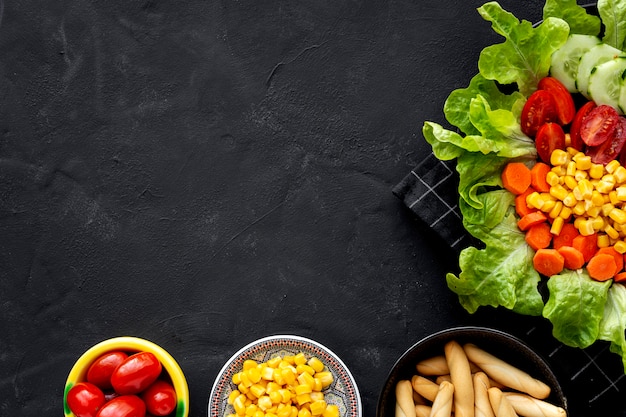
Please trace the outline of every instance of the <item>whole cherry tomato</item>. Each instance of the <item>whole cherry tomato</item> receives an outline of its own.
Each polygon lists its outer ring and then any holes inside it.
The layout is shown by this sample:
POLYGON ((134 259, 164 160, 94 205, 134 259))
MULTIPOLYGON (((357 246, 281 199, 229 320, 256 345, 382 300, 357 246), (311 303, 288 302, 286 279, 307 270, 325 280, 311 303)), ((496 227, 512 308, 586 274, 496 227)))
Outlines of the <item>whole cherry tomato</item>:
POLYGON ((576 113, 570 127, 570 136, 571 146, 576 149, 580 151, 584 150, 585 144, 581 137, 580 132, 581 127, 584 119, 592 109, 593 110, 596 106, 595 102, 589 101, 582 106, 580 108, 576 113))
POLYGON ((612 137, 596 147, 587 147, 586 154, 590 156, 593 163, 600 164, 606 164, 619 157, 626 142, 626 120, 624 117, 620 117, 612 137))
POLYGON ((550 165, 550 156, 555 149, 565 149, 565 134, 562 127, 558 123, 550 122, 541 126, 536 134, 535 145, 539 156, 542 161, 550 165))
POLYGON ((177 404, 177 399, 174 387, 169 383, 163 380, 157 380, 144 391, 141 395, 141 397, 145 403, 148 412, 156 416, 165 416, 173 412, 177 404))
POLYGON ((571 94, 563 84, 558 79, 551 77, 543 77, 538 84, 538 89, 547 91, 551 93, 555 101, 558 120, 562 126, 569 124, 573 120, 576 110, 573 98, 571 94))
POLYGON ((597 146, 613 137, 614 131, 619 121, 619 115, 613 107, 606 105, 599 105, 591 110, 584 118, 580 131, 581 138, 587 146, 597 146))
POLYGON ((521 114, 521 128, 522 132, 531 137, 535 137, 538 130, 542 125, 548 122, 557 122, 558 120, 556 103, 553 95, 549 91, 543 90, 537 90, 528 97, 521 114))
POLYGON ((139 352, 128 357, 116 368, 111 376, 111 383, 115 391, 121 395, 134 394, 141 392, 155 381, 161 373, 162 366, 158 359, 155 355, 150 352, 139 352))
POLYGON ((111 400, 102 406, 96 417, 145 417, 146 411, 145 403, 136 395, 122 395, 111 400))
POLYGON ((95 417, 99 410, 105 402, 105 397, 103 392, 94 384, 87 382, 79 382, 72 387, 68 392, 66 398, 67 407, 78 417, 95 417))
POLYGON ((110 379, 113 372, 128 356, 125 352, 119 351, 112 351, 104 354, 97 358, 90 366, 87 373, 87 381, 92 383, 104 390, 112 388, 110 379))

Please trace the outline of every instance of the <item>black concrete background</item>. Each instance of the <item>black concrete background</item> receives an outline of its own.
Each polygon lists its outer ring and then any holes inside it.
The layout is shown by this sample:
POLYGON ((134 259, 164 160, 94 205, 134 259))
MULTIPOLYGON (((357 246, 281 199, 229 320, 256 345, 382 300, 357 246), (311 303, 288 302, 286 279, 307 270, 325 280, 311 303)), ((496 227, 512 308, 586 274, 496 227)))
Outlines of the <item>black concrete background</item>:
MULTIPOLYGON (((0 374, 0 415, 61 416, 63 384, 74 361, 89 347, 112 336, 135 335, 159 343, 175 357, 187 375, 191 398, 191 416, 205 416, 209 390, 220 367, 237 349, 260 337, 277 333, 297 334, 322 342, 341 357, 353 373, 361 392, 365 417, 374 417, 377 397, 389 369, 401 353, 419 339, 435 331, 464 324, 489 325, 526 338, 529 327, 549 346, 550 330, 542 320, 489 310, 468 315, 445 286, 445 273, 456 268, 457 258, 392 195, 391 188, 430 151, 420 134, 424 120, 443 122, 442 104, 451 90, 468 85, 481 48, 501 40, 475 10, 483 2, 463 0, 362 1, 336 0, 306 2, 229 0, 215 1, 110 0, 5 0, 0 9, 0 374)), ((501 1, 502 6, 522 19, 539 21, 543 1, 501 1)), ((566 382, 573 415, 587 415, 586 400, 566 382)))

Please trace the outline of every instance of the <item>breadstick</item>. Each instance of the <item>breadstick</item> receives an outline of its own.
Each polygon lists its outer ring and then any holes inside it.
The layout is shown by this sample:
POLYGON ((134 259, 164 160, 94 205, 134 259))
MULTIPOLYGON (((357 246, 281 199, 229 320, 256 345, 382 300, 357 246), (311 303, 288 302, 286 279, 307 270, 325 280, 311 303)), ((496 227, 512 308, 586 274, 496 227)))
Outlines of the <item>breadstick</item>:
POLYGON ((451 415, 453 400, 454 386, 451 382, 443 381, 440 385, 437 395, 433 403, 431 412, 430 417, 450 417, 451 415))
POLYGON ((455 341, 450 341, 445 344, 444 349, 445 356, 450 370, 451 379, 454 386, 454 403, 455 417, 474 417, 474 397, 472 377, 469 364, 468 358, 460 344, 455 341))
POLYGON ((518 417, 518 415, 513 408, 511 404, 503 394, 499 388, 492 387, 488 389, 488 394, 491 405, 494 411, 495 417, 518 417))
POLYGON ((397 382, 395 391, 396 399, 397 404, 406 417, 416 417, 415 412, 415 406, 413 398, 413 391, 411 382, 407 380, 401 380, 397 382))
POLYGON ((490 387, 490 381, 486 374, 482 372, 478 372, 473 375, 474 392, 475 398, 474 404, 475 408, 475 417, 495 417, 491 404, 489 400, 488 391, 490 387))
POLYGON ((562 408, 542 400, 540 400, 524 394, 509 392, 505 392, 504 395, 509 401, 517 413, 526 417, 566 417, 567 415, 566 411, 562 408))
POLYGON ((479 348, 475 344, 467 343, 463 348, 468 358, 479 366, 489 377, 506 386, 528 394, 536 398, 543 399, 547 398, 550 393, 550 387, 543 382, 532 377, 525 372, 515 367, 479 348))
POLYGON ((424 377, 415 374, 412 378, 411 382, 413 390, 419 394, 426 399, 432 402, 436 396, 438 391, 439 386, 434 382, 424 377))
POLYGON ((451 377, 448 373, 447 375, 441 375, 436 378, 435 381, 436 384, 441 384, 441 382, 446 381, 451 382, 451 377))
POLYGON ((395 411, 395 417, 407 417, 397 401, 396 400, 395 411))
POLYGON ((416 417, 430 417, 431 409, 431 407, 427 405, 423 405, 420 404, 416 405, 416 417))
POLYGON ((449 374, 449 370, 448 365, 444 356, 443 355, 439 355, 421 361, 417 363, 416 368, 418 373, 425 376, 437 376, 442 375, 449 374))

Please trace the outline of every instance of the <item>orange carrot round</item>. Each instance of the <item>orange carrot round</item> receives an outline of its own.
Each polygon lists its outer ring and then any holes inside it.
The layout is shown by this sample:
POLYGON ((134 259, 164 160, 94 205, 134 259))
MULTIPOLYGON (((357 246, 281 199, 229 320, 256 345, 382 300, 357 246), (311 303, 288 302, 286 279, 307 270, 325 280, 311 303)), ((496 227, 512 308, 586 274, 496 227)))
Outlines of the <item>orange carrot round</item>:
POLYGON ((594 234, 587 236, 579 235, 575 237, 572 241, 572 246, 580 251, 583 255, 586 263, 594 256, 598 249, 597 242, 597 236, 594 232, 594 234))
POLYGON ((539 224, 547 220, 547 216, 543 212, 539 211, 533 211, 523 216, 517 223, 520 230, 525 231, 534 225, 539 224))
POLYGON ((504 188, 516 195, 522 194, 531 184, 531 173, 529 168, 524 163, 518 162, 510 162, 504 167, 501 178, 504 188))
POLYGON ((557 250, 550 248, 538 249, 533 257, 533 267, 541 274, 549 277, 562 272, 564 265, 564 258, 557 250))
POLYGON ((526 242, 535 250, 546 248, 549 246, 552 240, 552 235, 550 231, 550 227, 547 222, 543 222, 532 226, 526 231, 525 238, 526 242))
POLYGON ((549 171, 550 173, 551 167, 547 164, 542 162, 538 162, 530 169, 531 177, 531 184, 534 189, 539 192, 550 192, 550 185, 547 183, 546 178, 549 171))
POLYGON ((527 188, 523 193, 516 196, 514 201, 516 213, 521 217, 522 217, 529 213, 538 210, 529 207, 526 201, 526 197, 535 191, 532 186, 527 188))
POLYGON ((614 282, 618 282, 622 283, 626 281, 626 271, 625 271, 617 273, 614 277, 614 282))
POLYGON ((597 254, 608 254, 614 257, 616 265, 617 271, 616 273, 621 271, 623 269, 624 265, 624 260, 623 255, 618 252, 614 247, 609 246, 609 247, 600 248, 596 253, 597 254))
POLYGON ((556 250, 564 257, 564 267, 571 270, 575 270, 583 267, 585 262, 583 255, 580 251, 570 246, 561 246, 556 250))
POLYGON ((602 254, 597 254, 592 257, 587 264, 586 268, 589 275, 592 278, 599 281, 605 281, 611 278, 615 275, 617 271, 617 267, 615 263, 615 258, 611 255, 604 253, 600 253, 602 254))
POLYGON ((565 223, 562 228, 559 234, 554 236, 553 241, 553 248, 558 249, 562 246, 573 246, 572 243, 574 238, 579 235, 579 231, 573 223, 565 223))

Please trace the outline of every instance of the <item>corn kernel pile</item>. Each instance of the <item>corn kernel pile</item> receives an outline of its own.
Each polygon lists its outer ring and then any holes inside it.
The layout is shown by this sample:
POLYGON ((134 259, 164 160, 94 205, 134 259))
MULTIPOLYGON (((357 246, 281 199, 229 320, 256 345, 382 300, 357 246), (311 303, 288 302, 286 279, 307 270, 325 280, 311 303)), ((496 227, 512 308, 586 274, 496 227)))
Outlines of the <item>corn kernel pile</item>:
POLYGON ((536 208, 547 214, 552 219, 551 234, 559 235, 564 223, 574 219, 574 224, 581 235, 588 236, 596 234, 598 247, 612 246, 620 253, 626 253, 626 170, 616 159, 605 165, 592 163, 590 157, 571 147, 566 150, 557 149, 551 155, 552 170, 546 175, 546 180, 550 187, 549 193, 533 192, 527 196, 526 201, 529 207, 536 208))
POLYGON ((228 396, 228 403, 233 406, 236 414, 231 414, 226 417, 339 417, 339 411, 337 406, 326 402, 323 391, 333 382, 332 372, 324 371, 324 364, 316 357, 307 358, 302 352, 295 355, 276 356, 263 363, 258 363, 252 359, 244 361, 242 371, 234 374, 231 381, 238 387, 228 396))

